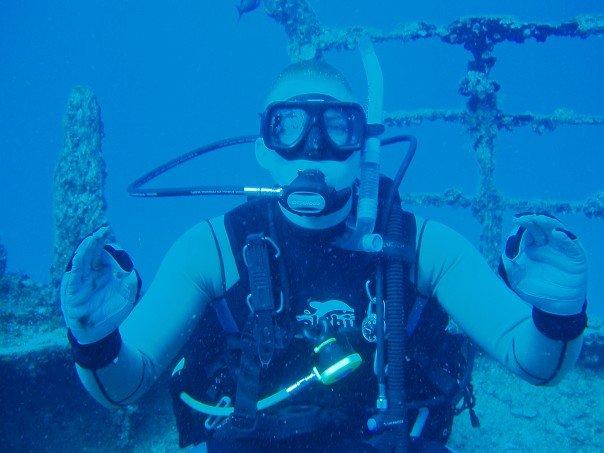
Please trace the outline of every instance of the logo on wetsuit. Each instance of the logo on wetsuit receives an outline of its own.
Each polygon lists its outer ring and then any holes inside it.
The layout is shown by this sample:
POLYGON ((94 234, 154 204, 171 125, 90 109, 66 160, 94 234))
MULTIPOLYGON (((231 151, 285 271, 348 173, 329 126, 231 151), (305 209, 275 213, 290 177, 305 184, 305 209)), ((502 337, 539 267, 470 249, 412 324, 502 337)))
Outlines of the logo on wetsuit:
POLYGON ((305 309, 303 314, 296 316, 297 321, 302 323, 306 326, 314 327, 319 325, 319 320, 324 317, 334 328, 347 330, 355 327, 355 314, 354 309, 342 301, 332 299, 323 302, 317 301, 310 301, 309 304, 310 309, 305 309))

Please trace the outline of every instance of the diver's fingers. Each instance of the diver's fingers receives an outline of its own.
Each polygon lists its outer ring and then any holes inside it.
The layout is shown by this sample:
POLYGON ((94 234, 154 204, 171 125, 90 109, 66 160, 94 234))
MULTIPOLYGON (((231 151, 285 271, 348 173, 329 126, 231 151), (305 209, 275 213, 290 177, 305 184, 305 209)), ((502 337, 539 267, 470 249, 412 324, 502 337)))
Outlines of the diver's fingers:
MULTIPOLYGON (((66 316, 76 319, 91 311, 91 306, 92 302, 91 295, 93 294, 92 283, 89 281, 82 281, 77 284, 77 290, 72 293, 66 294, 64 299, 62 295, 61 302, 61 306, 63 311, 66 316)), ((68 280, 64 283, 71 286, 73 283, 68 280)), ((72 278, 72 275, 66 274, 66 279, 72 278)))
POLYGON ((77 280, 72 273, 66 273, 63 278, 62 286, 67 291, 62 294, 62 306, 64 310, 75 309, 82 306, 81 310, 90 311, 95 304, 96 299, 93 294, 103 291, 113 281, 113 275, 109 272, 98 272, 89 274, 87 278, 77 280), (63 294, 67 297, 63 300, 63 294))
POLYGON ((526 244, 539 246, 547 243, 547 234, 542 230, 540 226, 530 221, 524 221, 519 223, 526 231, 523 240, 526 244))
POLYGON ((514 218, 514 221, 516 224, 523 225, 530 223, 540 226, 543 230, 550 230, 557 227, 563 227, 563 224, 556 218, 549 215, 541 214, 522 214, 524 215, 519 215, 514 218))
POLYGON ((94 239, 93 247, 90 251, 90 253, 88 256, 89 261, 88 265, 90 270, 97 271, 106 267, 107 267, 107 263, 106 256, 103 249, 107 241, 106 238, 109 228, 107 227, 101 227, 95 231, 92 235, 94 239))
POLYGON ((570 259, 578 261, 585 260, 585 252, 581 244, 576 235, 565 229, 555 228, 552 233, 552 246, 561 252, 565 256, 570 259))
MULTIPOLYGON (((66 272, 63 276, 62 286, 64 286, 66 293, 66 295, 70 296, 75 294, 79 291, 81 284, 80 286, 79 274, 75 274, 73 270, 69 272, 66 272)), ((61 301, 64 302, 63 297, 62 297, 61 301)))
POLYGON ((530 235, 531 239, 528 244, 533 244, 539 246, 543 245, 547 243, 553 229, 563 225, 556 219, 548 216, 535 214, 533 215, 526 215, 515 218, 515 223, 520 226, 525 228, 530 235))
POLYGON ((93 263, 97 260, 101 254, 105 239, 103 235, 105 228, 101 228, 91 235, 85 238, 78 247, 72 260, 70 273, 72 274, 72 285, 86 279, 93 268, 93 263))
POLYGON ((91 244, 94 240, 92 236, 87 236, 80 244, 76 250, 74 255, 71 260, 71 267, 68 272, 67 276, 69 285, 68 289, 70 293, 74 294, 77 290, 75 286, 82 280, 82 276, 85 275, 86 257, 88 251, 91 247, 91 244))

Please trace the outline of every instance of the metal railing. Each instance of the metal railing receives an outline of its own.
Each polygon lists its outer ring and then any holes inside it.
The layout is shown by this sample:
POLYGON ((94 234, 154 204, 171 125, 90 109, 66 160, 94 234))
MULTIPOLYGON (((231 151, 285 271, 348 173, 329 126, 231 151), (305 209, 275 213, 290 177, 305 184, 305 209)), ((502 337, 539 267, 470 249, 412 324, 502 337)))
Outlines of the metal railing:
POLYGON ((369 35, 375 44, 393 41, 404 43, 432 39, 451 45, 461 45, 471 54, 466 73, 459 86, 459 93, 468 99, 464 110, 427 109, 416 111, 385 112, 385 123, 387 127, 417 126, 427 121, 441 121, 460 124, 465 127, 472 140, 472 149, 478 165, 479 183, 475 195, 466 195, 455 189, 450 189, 441 194, 405 194, 402 201, 416 205, 451 206, 469 209, 482 226, 480 238, 480 250, 492 266, 497 262, 501 248, 503 215, 504 211, 544 210, 554 214, 582 213, 589 218, 604 219, 604 190, 592 195, 581 201, 542 200, 536 199, 512 199, 501 194, 496 185, 494 176, 495 142, 499 132, 529 126, 538 134, 552 130, 561 125, 604 125, 604 117, 578 114, 568 110, 559 109, 548 115, 504 113, 497 105, 497 94, 501 86, 489 76, 497 60, 493 53, 497 45, 506 42, 523 43, 529 40, 543 42, 550 37, 584 38, 604 35, 604 16, 581 16, 569 21, 557 24, 521 22, 509 17, 477 17, 458 20, 444 26, 418 22, 403 24, 389 31, 384 31, 367 27, 353 27, 342 29, 330 29, 322 26, 306 0, 266 0, 264 4, 268 15, 282 25, 288 39, 288 49, 292 60, 318 58, 325 52, 335 50, 355 50, 361 36, 369 35))

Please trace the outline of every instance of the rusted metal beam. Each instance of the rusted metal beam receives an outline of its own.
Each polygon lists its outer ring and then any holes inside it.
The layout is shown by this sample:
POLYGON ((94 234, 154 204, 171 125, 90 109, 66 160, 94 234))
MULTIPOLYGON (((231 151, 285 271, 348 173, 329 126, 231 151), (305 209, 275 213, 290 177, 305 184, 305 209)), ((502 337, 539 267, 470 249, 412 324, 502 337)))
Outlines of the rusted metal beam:
MULTIPOLYGON (((522 127, 530 127, 537 133, 541 134, 546 131, 554 131, 557 127, 566 125, 593 126, 604 126, 604 116, 578 114, 568 109, 558 109, 551 114, 537 114, 528 112, 520 114, 504 114, 497 116, 496 121, 499 129, 510 130, 522 127)), ((444 109, 420 109, 416 110, 384 112, 384 122, 387 127, 403 127, 418 126, 426 122, 434 122, 439 121, 463 124, 469 124, 469 115, 465 110, 444 109)))
MULTIPOLYGON (((519 212, 524 211, 547 212, 560 215, 575 214, 582 214, 589 218, 599 218, 604 219, 604 192, 599 192, 582 201, 568 201, 537 199, 521 199, 501 197, 498 201, 500 209, 506 211, 519 212)), ((403 203, 419 206, 426 206, 443 207, 447 206, 465 209, 480 209, 481 205, 480 200, 473 196, 469 196, 456 189, 448 189, 441 194, 437 193, 406 193, 401 195, 403 203)))

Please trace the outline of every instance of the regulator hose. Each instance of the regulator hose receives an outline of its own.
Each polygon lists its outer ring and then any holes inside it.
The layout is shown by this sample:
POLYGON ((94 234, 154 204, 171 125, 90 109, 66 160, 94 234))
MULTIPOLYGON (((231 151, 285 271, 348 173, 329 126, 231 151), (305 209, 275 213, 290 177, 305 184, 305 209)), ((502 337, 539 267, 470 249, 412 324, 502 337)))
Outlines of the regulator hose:
MULTIPOLYGON (((409 429, 406 411, 406 364, 405 360, 406 346, 406 318, 405 307, 411 306, 413 295, 409 266, 400 255, 391 254, 383 257, 377 269, 376 282, 377 314, 377 371, 378 385, 385 382, 387 406, 384 413, 390 427, 385 438, 386 446, 405 453, 408 449, 408 437, 409 429), (388 361, 388 376, 384 376, 385 357, 382 352, 385 348, 388 361), (388 337, 386 342, 383 330, 384 320, 387 327, 388 337), (388 303, 382 304, 383 297, 388 303), (379 309, 385 306, 384 313, 379 309), (384 292, 380 290, 383 284, 384 292)), ((412 136, 401 136, 397 139, 409 142, 409 149, 394 179, 386 200, 380 223, 385 239, 389 243, 400 244, 404 241, 403 220, 403 212, 398 195, 400 185, 415 154, 417 147, 417 139, 412 136)))
MULTIPOLYGON (((408 276, 408 268, 402 259, 389 258, 385 266, 386 273, 385 298, 387 302, 385 308, 385 316, 388 338, 386 343, 387 347, 388 366, 386 391, 388 400, 388 418, 399 422, 393 425, 392 432, 395 451, 407 452, 408 436, 408 424, 406 413, 405 363, 406 337, 405 301, 405 297, 412 298, 411 282, 408 276)), ((399 203, 393 203, 385 230, 387 239, 401 243, 403 239, 403 212, 399 203)))

